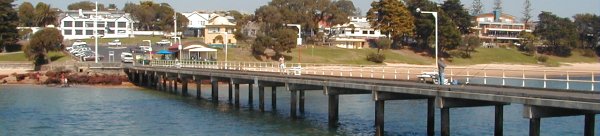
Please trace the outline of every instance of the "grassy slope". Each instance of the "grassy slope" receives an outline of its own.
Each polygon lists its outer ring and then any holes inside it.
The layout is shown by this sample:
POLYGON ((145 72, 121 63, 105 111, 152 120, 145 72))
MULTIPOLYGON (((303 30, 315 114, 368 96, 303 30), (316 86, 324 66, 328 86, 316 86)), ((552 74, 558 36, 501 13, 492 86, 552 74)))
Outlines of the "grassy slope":
MULTIPOLYGON (((25 53, 19 52, 21 53, 16 53, 10 54, 0 55, 0 61, 22 61, 26 62, 29 61, 26 56, 25 53)), ((49 52, 48 54, 52 61, 55 62, 63 62, 70 59, 70 58, 63 53, 61 52, 49 52)))
MULTIPOLYGON (((532 56, 528 56, 520 52, 515 49, 493 48, 476 48, 477 52, 473 53, 471 58, 466 59, 460 58, 453 58, 451 64, 458 65, 464 65, 485 64, 494 63, 517 64, 538 64, 536 59, 532 56)), ((567 57, 550 56, 547 62, 542 65, 549 66, 558 66, 562 63, 596 63, 598 62, 597 58, 589 57, 585 57, 581 55, 578 51, 573 51, 571 56, 567 57)))

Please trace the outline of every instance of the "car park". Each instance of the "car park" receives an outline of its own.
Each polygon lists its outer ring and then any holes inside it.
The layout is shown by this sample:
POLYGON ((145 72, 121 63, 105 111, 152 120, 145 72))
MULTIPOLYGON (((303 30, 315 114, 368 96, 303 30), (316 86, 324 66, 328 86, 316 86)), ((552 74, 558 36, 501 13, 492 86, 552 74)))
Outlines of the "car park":
POLYGON ((166 46, 164 45, 168 46, 172 43, 168 40, 164 39, 158 42, 155 43, 160 46, 166 46))
POLYGON ((141 51, 146 52, 151 52, 152 51, 152 47, 150 46, 140 46, 141 51))
POLYGON ((117 40, 114 40, 108 43, 109 46, 121 46, 122 43, 121 43, 119 39, 115 39, 117 40))

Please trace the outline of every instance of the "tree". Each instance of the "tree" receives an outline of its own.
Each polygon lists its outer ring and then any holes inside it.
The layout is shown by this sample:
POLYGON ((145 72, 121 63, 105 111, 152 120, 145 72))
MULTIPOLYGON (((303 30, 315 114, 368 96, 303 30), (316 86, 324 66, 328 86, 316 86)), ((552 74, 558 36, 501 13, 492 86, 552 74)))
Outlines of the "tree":
POLYGON ((378 55, 379 54, 381 50, 385 50, 390 48, 392 43, 392 41, 387 38, 381 38, 377 39, 377 40, 375 44, 376 45, 378 50, 377 51, 378 55))
POLYGON ((130 13, 135 19, 139 21, 138 29, 151 31, 154 30, 160 30, 166 32, 173 32, 174 20, 174 16, 177 15, 177 22, 178 30, 183 30, 186 28, 189 21, 186 17, 179 13, 175 14, 175 12, 171 6, 167 3, 162 3, 158 4, 151 1, 142 1, 138 4, 132 3, 126 3, 123 9, 124 12, 130 13))
POLYGON ((536 47, 535 44, 537 41, 537 37, 531 33, 527 32, 524 30, 519 34, 518 38, 520 38, 520 44, 521 44, 518 49, 521 51, 525 52, 526 54, 530 56, 535 55, 536 51, 536 47))
POLYGON ((532 17, 531 13, 532 11, 531 3, 530 0, 525 0, 524 5, 524 9, 522 13, 523 13, 523 17, 522 21, 524 22, 526 27, 529 27, 530 26, 529 23, 532 17))
POLYGON ((18 8, 19 26, 30 27, 30 26, 34 26, 35 12, 34 8, 32 4, 28 2, 23 2, 18 8))
POLYGON ((600 33, 600 18, 598 15, 586 13, 587 14, 577 14, 573 17, 575 21, 573 22, 575 23, 577 30, 578 35, 579 33, 579 40, 583 43, 581 47, 581 48, 590 47, 594 47, 594 44, 598 43, 598 38, 594 38, 597 37, 600 33))
POLYGON ((40 27, 44 27, 48 25, 52 25, 56 24, 56 20, 58 16, 58 12, 56 10, 52 10, 51 6, 47 4, 40 2, 36 5, 35 9, 35 13, 34 26, 40 27))
POLYGON ((445 12, 441 8, 437 7, 436 3, 430 1, 414 0, 408 0, 407 3, 412 14, 415 18, 414 24, 416 25, 416 34, 415 39, 417 39, 417 45, 412 48, 418 50, 426 50, 432 53, 436 50, 430 45, 433 45, 434 33, 435 24, 434 23, 434 18, 429 14, 424 14, 416 12, 416 8, 420 8, 424 11, 438 11, 438 32, 439 51, 444 53, 448 50, 453 50, 460 46, 462 42, 461 33, 458 28, 459 28, 445 12))
POLYGON ((109 4, 108 7, 108 9, 117 9, 117 6, 114 4, 109 4))
MULTIPOLYGON (((69 10, 80 10, 78 9, 87 10, 95 10, 96 8, 95 2, 87 1, 82 1, 74 3, 68 5, 67 8, 69 10)), ((102 11, 105 11, 106 9, 104 6, 104 4, 100 4, 99 2, 98 7, 98 9, 102 11)))
POLYGON ((472 4, 471 15, 475 16, 476 15, 482 14, 484 10, 483 7, 484 9, 483 3, 482 5, 481 0, 474 0, 472 4))
POLYGON ((538 16, 539 22, 535 29, 534 34, 540 36, 541 40, 545 40, 545 44, 549 46, 547 49, 541 51, 543 52, 560 56, 569 56, 571 53, 571 48, 575 47, 577 44, 578 35, 576 31, 576 27, 574 23, 568 18, 561 18, 555 15, 550 12, 542 11, 538 16))
POLYGON ((382 0, 378 2, 374 0, 371 4, 371 8, 367 13, 367 19, 372 27, 383 32, 387 34, 391 34, 391 38, 395 41, 398 41, 404 37, 412 36, 415 27, 414 23, 414 19, 406 7, 403 3, 397 0, 382 0))
POLYGON ((502 13, 502 1, 500 0, 494 0, 494 8, 493 6, 494 11, 496 11, 502 13))
POLYGON ((459 0, 447 0, 443 3, 442 8, 446 14, 450 17, 454 24, 458 26, 461 33, 462 34, 466 34, 470 33, 470 30, 473 25, 471 22, 473 17, 472 17, 460 2, 459 0))
POLYGON ((463 52, 461 57, 468 58, 472 57, 471 56, 471 52, 472 54, 473 50, 474 52, 476 47, 480 47, 481 45, 481 41, 478 36, 472 35, 468 35, 464 37, 463 36, 463 41, 464 41, 459 48, 460 51, 463 52))
POLYGON ((24 53, 28 56, 30 60, 33 60, 36 67, 36 70, 39 70, 40 66, 49 62, 49 58, 47 58, 47 55, 48 51, 57 51, 62 50, 63 46, 62 45, 63 37, 58 29, 52 28, 47 28, 40 30, 33 35, 30 41, 29 45, 25 46, 24 53))
POLYGON ((16 28, 19 20, 18 17, 17 13, 13 8, 13 0, 1 0, 0 3, 0 46, 2 47, 2 51, 6 53, 6 46, 14 44, 16 41, 18 36, 18 32, 16 28))

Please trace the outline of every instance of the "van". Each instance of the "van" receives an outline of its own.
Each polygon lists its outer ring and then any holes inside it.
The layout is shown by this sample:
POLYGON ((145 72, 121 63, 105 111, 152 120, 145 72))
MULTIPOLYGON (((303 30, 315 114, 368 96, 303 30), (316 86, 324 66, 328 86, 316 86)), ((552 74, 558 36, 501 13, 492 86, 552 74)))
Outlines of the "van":
POLYGON ((132 53, 124 52, 122 52, 120 56, 121 58, 121 62, 126 63, 133 63, 134 61, 132 53))

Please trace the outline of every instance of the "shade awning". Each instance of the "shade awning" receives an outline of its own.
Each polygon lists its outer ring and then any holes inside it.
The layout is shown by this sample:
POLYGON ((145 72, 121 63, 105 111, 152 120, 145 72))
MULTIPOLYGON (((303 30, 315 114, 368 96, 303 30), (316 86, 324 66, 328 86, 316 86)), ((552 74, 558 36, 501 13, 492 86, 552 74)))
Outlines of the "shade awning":
POLYGON ((199 45, 189 45, 191 46, 184 47, 183 50, 185 50, 197 48, 205 48, 205 46, 199 45))
POLYGON ((216 52, 217 50, 215 49, 203 47, 198 48, 190 49, 189 52, 216 52))
POLYGON ((173 44, 173 45, 168 47, 168 50, 179 50, 179 44, 173 44))
POLYGON ((167 50, 158 50, 160 51, 156 52, 156 54, 171 54, 173 53, 167 50))

